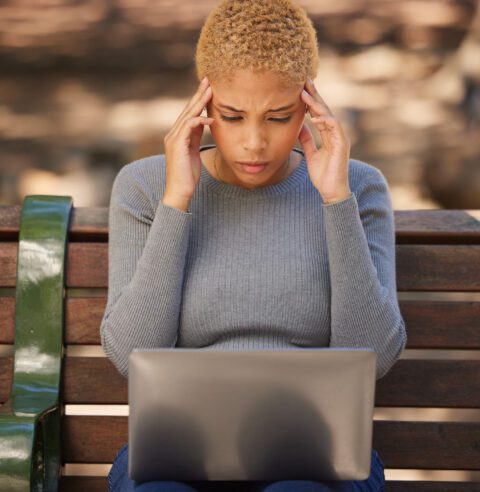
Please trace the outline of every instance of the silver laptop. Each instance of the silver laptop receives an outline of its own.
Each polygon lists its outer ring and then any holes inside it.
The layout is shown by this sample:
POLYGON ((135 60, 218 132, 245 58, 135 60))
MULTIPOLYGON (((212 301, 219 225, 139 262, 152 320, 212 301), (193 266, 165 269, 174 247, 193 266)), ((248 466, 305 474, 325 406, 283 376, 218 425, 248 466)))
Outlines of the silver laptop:
POLYGON ((370 475, 375 385, 376 353, 370 348, 327 348, 229 350, 211 350, 184 348, 134 349, 129 356, 128 394, 129 404, 128 433, 128 474, 136 481, 164 480, 197 481, 225 480, 254 481, 301 480, 364 480, 370 475))

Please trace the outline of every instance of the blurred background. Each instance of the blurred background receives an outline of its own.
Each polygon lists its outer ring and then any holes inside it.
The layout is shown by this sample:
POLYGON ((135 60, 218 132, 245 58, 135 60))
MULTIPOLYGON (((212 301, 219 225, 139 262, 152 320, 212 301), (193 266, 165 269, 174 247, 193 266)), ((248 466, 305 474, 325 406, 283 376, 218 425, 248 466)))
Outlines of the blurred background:
MULTIPOLYGON (((72 195, 76 206, 108 206, 113 179, 124 164, 148 155, 163 153, 163 138, 197 88, 193 54, 200 29, 217 0, 103 0, 70 1, 66 0, 0 1, 0 204, 20 204, 25 195, 38 193, 72 195)), ((346 0, 328 1, 297 0, 307 11, 318 32, 321 64, 315 84, 346 129, 352 144, 351 156, 376 166, 387 176, 395 209, 457 208, 480 209, 480 0, 346 0)), ((208 128, 201 143, 212 143, 208 128)))
MULTIPOLYGON (((26 194, 72 195, 76 207, 109 205, 112 182, 122 166, 136 159, 163 152, 163 138, 197 88, 193 55, 201 26, 217 0, 0 0, 0 205, 20 204, 26 194)), ((318 32, 321 63, 315 84, 346 130, 352 143, 351 156, 379 167, 389 182, 394 209, 480 209, 480 0, 297 0, 307 11, 318 32)), ((375 419, 479 421, 479 410, 455 409, 375 408, 375 419)), ((477 471, 387 470, 387 480, 480 480, 477 471)), ((479 359, 480 351, 406 349, 401 357, 479 359)), ((128 415, 128 405, 101 406, 67 405, 65 410, 68 415, 128 415)), ((421 297, 432 300, 479 300, 478 293, 399 293, 399 300, 421 297)), ((65 475, 107 475, 109 464, 65 464, 65 475)), ((100 346, 69 347, 69 355, 105 357, 100 346)), ((0 355, 12 355, 12 346, 0 346, 0 355)), ((203 139, 204 144, 213 142, 207 126, 203 139)))

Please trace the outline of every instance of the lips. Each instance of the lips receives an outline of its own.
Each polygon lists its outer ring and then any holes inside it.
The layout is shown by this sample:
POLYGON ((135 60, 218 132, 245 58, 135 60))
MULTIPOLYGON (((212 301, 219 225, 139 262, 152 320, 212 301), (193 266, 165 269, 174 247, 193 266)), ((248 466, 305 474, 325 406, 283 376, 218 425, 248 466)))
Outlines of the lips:
POLYGON ((238 161, 239 163, 243 165, 254 166, 263 166, 269 163, 267 162, 269 161, 238 161))
POLYGON ((268 164, 268 161, 254 161, 250 164, 247 164, 242 161, 239 161, 241 166, 244 173, 253 174, 259 174, 263 172, 266 168, 268 164))

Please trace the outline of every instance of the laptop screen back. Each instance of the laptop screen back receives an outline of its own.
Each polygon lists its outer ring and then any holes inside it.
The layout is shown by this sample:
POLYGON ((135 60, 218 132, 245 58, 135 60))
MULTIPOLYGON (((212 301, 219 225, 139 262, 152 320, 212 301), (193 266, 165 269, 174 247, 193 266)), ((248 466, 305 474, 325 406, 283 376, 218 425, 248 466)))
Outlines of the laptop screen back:
POLYGON ((138 481, 161 480, 252 480, 364 480, 370 475, 374 403, 376 353, 371 349, 328 347, 273 350, 205 350, 180 348, 136 349, 130 354, 128 387, 129 407, 128 431, 129 447, 129 476, 138 481))

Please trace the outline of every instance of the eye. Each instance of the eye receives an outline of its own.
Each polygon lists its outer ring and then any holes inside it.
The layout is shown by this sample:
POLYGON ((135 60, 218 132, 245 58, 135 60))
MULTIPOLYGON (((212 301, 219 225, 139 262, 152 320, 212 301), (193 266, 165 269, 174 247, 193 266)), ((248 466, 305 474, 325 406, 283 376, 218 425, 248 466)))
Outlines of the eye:
MULTIPOLYGON (((281 118, 270 118, 270 121, 284 123, 288 122, 291 118, 290 115, 289 117, 281 118)), ((221 119, 225 121, 237 121, 241 119, 241 117, 229 117, 222 115, 220 115, 221 119)))
POLYGON ((291 119, 290 115, 289 117, 281 118, 271 118, 271 121, 286 123, 287 122, 291 119))
POLYGON ((221 119, 227 121, 236 121, 242 119, 239 117, 229 117, 222 115, 220 115, 221 119))

